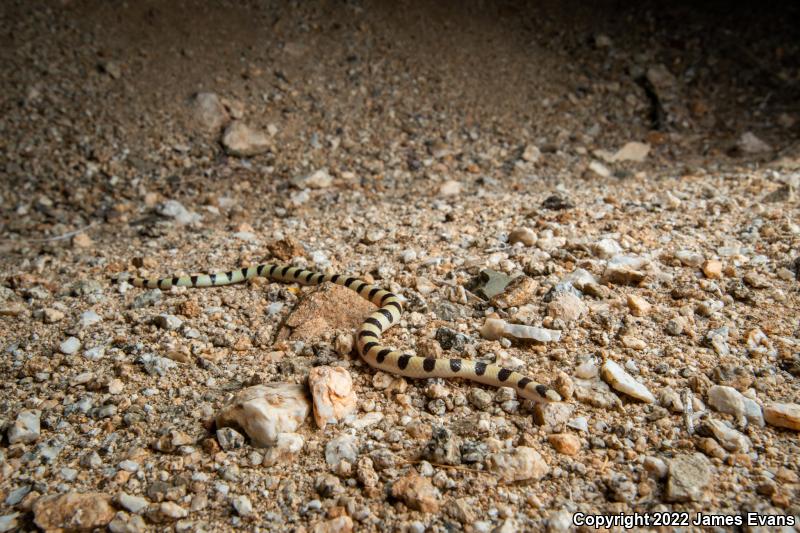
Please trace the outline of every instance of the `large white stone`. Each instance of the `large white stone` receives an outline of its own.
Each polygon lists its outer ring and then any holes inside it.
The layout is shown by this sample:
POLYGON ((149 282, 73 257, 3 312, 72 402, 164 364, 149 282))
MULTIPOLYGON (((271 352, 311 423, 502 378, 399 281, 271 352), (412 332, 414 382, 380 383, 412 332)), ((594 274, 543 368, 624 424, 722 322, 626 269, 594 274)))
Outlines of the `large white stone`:
POLYGON ((217 427, 233 426, 242 428, 250 438, 255 446, 266 447, 276 444, 280 433, 295 433, 308 415, 310 407, 304 386, 288 383, 271 383, 247 388, 239 392, 230 404, 223 408, 216 417, 217 427))

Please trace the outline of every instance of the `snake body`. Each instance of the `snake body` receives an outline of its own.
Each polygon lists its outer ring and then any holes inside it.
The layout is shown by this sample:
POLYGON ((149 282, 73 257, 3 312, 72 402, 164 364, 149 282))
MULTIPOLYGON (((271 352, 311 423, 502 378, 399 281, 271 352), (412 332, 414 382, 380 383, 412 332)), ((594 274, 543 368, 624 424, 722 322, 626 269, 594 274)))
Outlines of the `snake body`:
POLYGON ((199 288, 224 286, 243 282, 259 276, 280 282, 307 285, 317 285, 328 282, 344 286, 380 308, 368 316, 358 331, 356 344, 361 357, 372 367, 389 373, 412 378, 462 378, 496 387, 508 386, 515 388, 520 397, 541 402, 552 402, 562 400, 556 391, 517 372, 492 364, 457 358, 440 358, 422 357, 389 348, 381 344, 381 334, 399 321, 402 313, 402 302, 394 293, 352 277, 324 274, 286 265, 261 264, 256 266, 230 271, 198 275, 157 278, 132 278, 127 281, 137 287, 166 290, 172 287, 188 287, 199 288))

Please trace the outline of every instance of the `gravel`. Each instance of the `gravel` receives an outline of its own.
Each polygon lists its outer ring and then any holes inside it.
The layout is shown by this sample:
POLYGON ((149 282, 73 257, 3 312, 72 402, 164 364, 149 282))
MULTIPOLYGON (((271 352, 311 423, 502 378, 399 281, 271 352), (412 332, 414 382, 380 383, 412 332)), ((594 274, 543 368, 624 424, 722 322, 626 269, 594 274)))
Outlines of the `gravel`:
POLYGON ((675 9, 646 2, 603 12, 587 4, 554 11, 535 3, 468 5, 457 11, 435 3, 394 6, 358 2, 203 6, 193 0, 184 6, 87 2, 10 2, 0 6, 5 48, 0 195, 0 344, 3 512, 0 530, 71 529, 214 531, 291 528, 307 531, 442 531, 469 524, 476 531, 568 531, 573 511, 600 514, 692 510, 731 515, 743 509, 799 515, 797 433, 800 429, 798 155, 796 95, 789 91, 797 62, 792 13, 776 7, 755 20, 732 8, 723 21, 694 10, 686 24, 674 25, 675 9), (370 305, 342 287, 321 289, 265 281, 207 290, 135 288, 126 279, 239 269, 267 260, 341 273, 389 288, 405 301, 402 321, 385 335, 388 345, 429 356, 501 363, 559 391, 565 402, 535 406, 508 387, 498 390, 463 380, 414 380, 372 370, 356 354, 354 336, 370 305))

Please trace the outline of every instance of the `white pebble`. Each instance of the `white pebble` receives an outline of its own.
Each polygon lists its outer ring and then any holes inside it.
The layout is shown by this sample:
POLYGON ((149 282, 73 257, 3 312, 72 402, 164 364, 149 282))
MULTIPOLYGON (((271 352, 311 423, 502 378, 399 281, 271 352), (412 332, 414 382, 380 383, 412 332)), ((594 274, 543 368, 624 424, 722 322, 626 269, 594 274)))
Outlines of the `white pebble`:
POLYGON ((62 353, 67 355, 71 355, 77 352, 81 345, 80 341, 75 337, 70 337, 64 341, 60 344, 59 349, 62 353))

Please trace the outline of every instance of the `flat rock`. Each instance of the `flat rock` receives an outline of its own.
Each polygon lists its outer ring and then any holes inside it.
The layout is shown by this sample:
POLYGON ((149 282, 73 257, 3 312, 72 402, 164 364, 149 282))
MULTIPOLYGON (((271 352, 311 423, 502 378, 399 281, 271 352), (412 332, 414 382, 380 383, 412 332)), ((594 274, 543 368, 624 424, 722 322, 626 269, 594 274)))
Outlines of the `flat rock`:
POLYGON ((655 402, 655 398, 648 388, 637 381, 619 365, 615 361, 607 360, 601 369, 601 373, 604 379, 612 388, 629 396, 647 403, 651 403, 655 402))
POLYGON ((666 490, 666 499, 670 502, 687 502, 700 500, 707 486, 711 483, 713 475, 713 468, 709 460, 703 455, 699 453, 679 455, 669 461, 668 470, 668 478, 666 490))
POLYGON ((221 142, 227 153, 234 156, 243 157, 248 157, 264 153, 270 150, 271 143, 270 138, 266 133, 256 130, 243 122, 237 120, 228 125, 223 134, 221 142))
POLYGON ((498 474, 500 478, 507 483, 518 481, 533 480, 538 480, 548 474, 550 469, 539 453, 532 448, 524 446, 520 446, 511 451, 506 451, 490 454, 487 458, 487 465, 490 470, 498 474))
POLYGON ((785 403, 771 402, 764 407, 764 418, 766 422, 773 426, 791 429, 795 431, 800 431, 800 405, 793 403, 785 403))
POLYGON ((311 369, 308 379, 313 401, 313 411, 316 424, 320 429, 324 429, 328 423, 334 424, 354 412, 356 408, 356 395, 353 389, 353 381, 348 371, 341 367, 318 366, 311 369))
POLYGON ((222 409, 216 417, 217 427, 232 426, 242 428, 250 438, 255 446, 266 447, 276 444, 280 433, 294 433, 308 416, 310 406, 304 386, 288 383, 271 383, 247 388, 237 393, 232 402, 222 409))
POLYGON ((69 492, 64 494, 43 496, 37 500, 33 507, 34 517, 34 522, 37 526, 46 531, 86 531, 105 527, 114 517, 115 511, 111 504, 111 496, 103 493, 87 493, 69 492))
POLYGON ((291 340, 318 341, 337 332, 351 332, 357 329, 362 324, 365 317, 376 308, 373 304, 363 299, 356 293, 344 287, 330 283, 326 283, 304 297, 286 321, 279 338, 287 338, 291 340))

